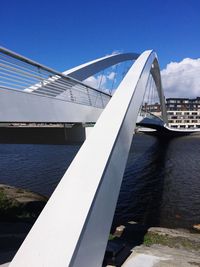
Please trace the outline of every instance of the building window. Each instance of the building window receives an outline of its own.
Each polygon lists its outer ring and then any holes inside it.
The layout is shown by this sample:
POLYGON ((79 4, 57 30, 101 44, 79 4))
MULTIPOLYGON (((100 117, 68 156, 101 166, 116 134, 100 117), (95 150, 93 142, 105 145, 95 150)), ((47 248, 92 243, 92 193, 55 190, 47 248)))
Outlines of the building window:
POLYGON ((172 128, 177 128, 177 125, 171 125, 172 128))

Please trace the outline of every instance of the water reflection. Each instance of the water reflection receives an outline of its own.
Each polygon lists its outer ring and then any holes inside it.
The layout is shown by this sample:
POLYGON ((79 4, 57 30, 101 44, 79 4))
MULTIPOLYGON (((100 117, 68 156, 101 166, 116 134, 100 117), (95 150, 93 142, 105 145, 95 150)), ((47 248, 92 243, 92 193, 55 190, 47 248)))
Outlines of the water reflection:
POLYGON ((200 166, 198 162, 200 158, 200 138, 194 137, 181 137, 168 140, 159 139, 148 136, 138 135, 133 142, 124 176, 116 210, 113 222, 113 228, 118 225, 125 223, 132 220, 150 226, 179 227, 191 228, 193 224, 200 223, 200 214, 199 210, 200 204, 199 196, 200 190, 200 166))
MULTIPOLYGON (((132 220, 149 225, 159 225, 167 227, 185 227, 190 228, 194 224, 200 223, 200 160, 200 136, 179 137, 169 140, 161 140, 151 136, 139 134, 135 135, 130 152, 128 161, 114 218, 113 226, 132 220)), ((2 144, 0 147, 0 183, 4 183, 29 189, 45 195, 51 195, 51 194, 79 149, 79 146, 54 145, 13 145, 2 144)))
POLYGON ((165 177, 163 188, 163 193, 161 210, 160 217, 160 224, 165 226, 172 227, 192 228, 193 224, 199 224, 200 222, 200 166, 199 162, 200 158, 200 136, 189 136, 187 137, 177 138, 172 140, 169 144, 167 156, 167 159, 165 163, 165 169, 170 170, 165 177))
POLYGON ((127 164, 119 197, 114 219, 113 224, 116 225, 132 220, 142 223, 149 224, 159 224, 159 218, 163 187, 164 175, 164 170, 166 154, 166 148, 168 143, 152 137, 147 136, 145 140, 143 135, 139 135, 136 142, 133 141, 127 164))

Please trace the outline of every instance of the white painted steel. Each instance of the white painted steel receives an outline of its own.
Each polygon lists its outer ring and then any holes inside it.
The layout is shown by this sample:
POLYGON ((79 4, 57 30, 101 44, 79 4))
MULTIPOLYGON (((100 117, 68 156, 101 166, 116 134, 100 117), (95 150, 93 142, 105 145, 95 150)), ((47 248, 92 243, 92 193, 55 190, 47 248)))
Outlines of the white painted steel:
MULTIPOLYGON (((5 108, 0 110, 1 119, 0 120, 4 122, 6 117, 6 121, 16 121, 15 116, 19 122, 24 122, 25 118, 30 118, 34 117, 34 121, 42 122, 48 122, 51 115, 45 105, 41 106, 44 102, 44 96, 48 97, 47 101, 53 103, 52 110, 56 108, 55 113, 63 110, 61 117, 65 116, 66 112, 71 112, 71 109, 65 109, 71 106, 70 104, 63 105, 63 101, 70 102, 87 106, 91 106, 100 109, 104 109, 111 97, 109 94, 97 90, 63 74, 37 63, 4 48, 0 47, 0 85, 2 100, 5 108), (30 94, 38 95, 38 97, 33 96, 33 105, 30 99, 30 94), (41 114, 41 116, 36 118, 34 114, 41 114), (62 101, 54 101, 55 98, 62 101), (37 99, 37 105, 35 105, 35 99, 37 99), (15 109, 15 113, 11 112, 15 109), (23 112, 20 111, 23 107, 23 112), (47 121, 44 119, 42 118, 47 118, 47 121), (26 104, 26 102, 28 105, 28 109, 26 104)), ((88 110, 81 107, 77 109, 76 120, 81 122, 81 116, 77 118, 81 111, 88 110)), ((60 122, 55 120, 55 116, 52 116, 51 122, 60 122)), ((91 111, 95 109, 87 109, 91 111)), ((33 121, 28 120, 29 123, 33 121)))
POLYGON ((72 122, 76 123, 92 122, 96 122, 101 113, 103 109, 91 106, 78 104, 79 103, 70 102, 50 97, 31 94, 21 91, 1 89, 0 92, 0 122, 54 122, 59 123, 72 122))
POLYGON ((158 61, 154 61, 153 65, 152 66, 151 73, 153 77, 158 93, 159 98, 161 106, 162 118, 165 124, 168 125, 168 119, 166 107, 165 102, 164 92, 163 91, 161 77, 158 61))
POLYGON ((122 62, 124 61, 131 60, 136 60, 139 56, 139 54, 135 53, 125 53, 123 54, 114 54, 103 57, 80 65, 68 70, 64 71, 63 74, 64 74, 71 77, 76 79, 82 81, 91 76, 99 72, 104 69, 122 62))
POLYGON ((22 56, 0 46, 0 86, 1 90, 0 95, 0 122, 51 122, 55 123, 64 122, 95 122, 110 99, 109 95, 87 86, 74 78, 77 77, 82 80, 95 73, 114 64, 124 61, 137 58, 138 55, 133 53, 125 54, 112 55, 86 63, 71 70, 67 71, 63 74, 49 68, 22 56), (67 73, 73 77, 66 77, 67 73))
POLYGON ((124 171, 131 143, 136 122, 137 115, 142 101, 148 77, 153 62, 156 62, 156 56, 154 52, 150 51, 146 51, 138 58, 125 77, 119 86, 115 94, 103 112, 89 136, 86 140, 68 169, 39 217, 11 263, 9 267, 64 267, 68 266, 72 267, 100 267, 102 262, 116 204, 124 171))
MULTIPOLYGON (((51 122, 55 123, 66 122, 95 122, 110 99, 110 96, 104 93, 85 85, 78 80, 83 80, 105 68, 127 60, 134 60, 138 58, 138 54, 134 53, 118 54, 109 55, 78 66, 70 70, 66 71, 62 74, 58 72, 4 48, 0 46, 0 66, 1 70, 0 81, 0 86, 1 90, 0 95, 0 122, 51 122), (13 72, 11 77, 8 71, 13 72), (23 84, 26 80, 27 85, 23 84), (25 90, 20 90, 26 88, 25 90)), ((161 102, 162 113, 165 123, 167 122, 167 117, 166 113, 164 96, 162 91, 161 84, 160 73, 157 71, 158 65, 156 61, 151 71, 157 86, 159 95, 161 102)))
MULTIPOLYGON (((133 53, 126 53, 124 54, 114 54, 110 55, 82 64, 71 69, 63 72, 62 74, 66 76, 74 79, 78 81, 82 81, 104 69, 127 60, 134 60, 138 58, 139 54, 133 53)), ((41 84, 35 85, 28 89, 29 91, 40 92, 44 92, 45 94, 45 88, 41 87, 41 84)), ((62 78, 57 76, 52 77, 47 81, 48 85, 49 86, 50 86, 52 82, 52 78, 56 80, 52 86, 56 86, 56 83, 62 82, 62 78)), ((76 94, 76 87, 75 85, 70 93, 73 95, 76 94)), ((60 93, 56 92, 59 97, 64 94, 58 94, 60 93)))

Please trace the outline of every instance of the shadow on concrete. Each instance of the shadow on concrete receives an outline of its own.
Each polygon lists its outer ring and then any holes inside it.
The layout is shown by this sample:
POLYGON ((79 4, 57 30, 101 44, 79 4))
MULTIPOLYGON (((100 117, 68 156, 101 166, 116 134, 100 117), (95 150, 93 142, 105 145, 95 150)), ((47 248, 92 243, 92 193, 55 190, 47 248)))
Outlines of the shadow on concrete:
POLYGON ((0 222, 0 264, 3 264, 11 261, 30 230, 32 226, 32 223, 17 222, 12 221, 14 222, 0 222))
POLYGON ((137 224, 131 222, 126 224, 125 223, 125 228, 122 234, 118 237, 116 236, 111 239, 113 240, 109 240, 107 246, 103 264, 103 267, 107 266, 108 265, 112 265, 118 267, 120 267, 128 257, 131 253, 131 251, 134 247, 139 245, 143 243, 144 239, 144 236, 147 232, 147 227, 143 225, 137 224))

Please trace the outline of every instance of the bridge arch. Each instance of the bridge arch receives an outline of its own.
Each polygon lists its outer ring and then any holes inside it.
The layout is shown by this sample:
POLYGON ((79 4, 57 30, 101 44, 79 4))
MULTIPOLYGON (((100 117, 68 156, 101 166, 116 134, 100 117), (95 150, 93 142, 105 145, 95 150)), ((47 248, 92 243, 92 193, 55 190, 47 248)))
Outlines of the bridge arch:
POLYGON ((123 53, 121 54, 114 54, 103 57, 80 65, 75 67, 75 68, 70 69, 63 72, 64 75, 67 75, 75 79, 82 81, 91 76, 109 67, 128 60, 136 60, 139 56, 139 54, 135 53, 123 53))
POLYGON ((112 220, 131 143, 138 113, 141 105, 149 74, 151 72, 160 91, 160 95, 162 96, 160 77, 158 73, 159 69, 155 52, 151 51, 145 51, 135 62, 119 86, 117 90, 98 120, 92 132, 81 148, 59 184, 11 263, 9 267, 56 267, 54 266, 64 267, 68 266, 73 267, 99 267, 102 263, 112 220))
MULTIPOLYGON (((136 60, 140 55, 136 53, 124 53, 120 54, 114 54, 103 57, 80 65, 76 67, 63 72, 63 74, 67 75, 75 79, 82 81, 91 76, 109 67, 128 60, 136 60)), ((167 124, 168 124, 167 114, 166 109, 164 94, 163 92, 159 66, 157 58, 157 56, 155 56, 149 74, 151 73, 152 76, 155 82, 156 87, 157 89, 160 102, 163 121, 167 124)))

